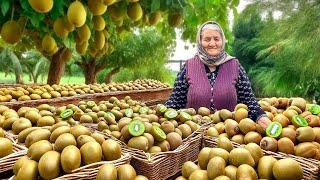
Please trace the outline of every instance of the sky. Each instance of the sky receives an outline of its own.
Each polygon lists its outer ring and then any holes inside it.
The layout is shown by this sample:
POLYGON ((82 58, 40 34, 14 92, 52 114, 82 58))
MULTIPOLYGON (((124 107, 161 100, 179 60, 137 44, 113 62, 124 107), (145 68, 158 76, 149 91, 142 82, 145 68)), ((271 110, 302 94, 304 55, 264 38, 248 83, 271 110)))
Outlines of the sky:
MULTIPOLYGON (((181 39, 181 31, 178 30, 180 29, 176 29, 176 46, 175 50, 173 54, 170 58, 170 60, 184 60, 184 61, 192 57, 196 52, 196 47, 193 47, 191 43, 186 42, 181 39), (188 46, 188 49, 185 49, 185 46, 188 46)), ((239 6, 237 8, 238 12, 240 13, 247 5, 251 3, 251 0, 240 0, 239 6)), ((169 63, 165 66, 168 68, 175 71, 179 71, 179 63, 169 63)), ((232 27, 233 21, 233 16, 231 10, 228 16, 229 22, 231 25, 232 27)))

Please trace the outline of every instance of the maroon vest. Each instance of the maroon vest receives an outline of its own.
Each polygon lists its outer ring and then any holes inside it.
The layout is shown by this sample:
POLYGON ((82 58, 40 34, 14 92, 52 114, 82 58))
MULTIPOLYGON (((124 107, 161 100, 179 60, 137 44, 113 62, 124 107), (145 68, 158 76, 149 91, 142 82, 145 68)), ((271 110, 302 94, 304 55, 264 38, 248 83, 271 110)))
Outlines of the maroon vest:
POLYGON ((187 107, 192 107, 196 109, 200 107, 206 107, 211 109, 211 104, 212 102, 217 110, 223 109, 227 109, 233 111, 237 103, 237 94, 236 85, 238 77, 239 71, 239 64, 237 59, 233 59, 228 61, 224 63, 219 66, 217 76, 214 84, 212 87, 206 73, 205 66, 197 56, 196 56, 186 62, 186 75, 189 86, 187 97, 187 107))

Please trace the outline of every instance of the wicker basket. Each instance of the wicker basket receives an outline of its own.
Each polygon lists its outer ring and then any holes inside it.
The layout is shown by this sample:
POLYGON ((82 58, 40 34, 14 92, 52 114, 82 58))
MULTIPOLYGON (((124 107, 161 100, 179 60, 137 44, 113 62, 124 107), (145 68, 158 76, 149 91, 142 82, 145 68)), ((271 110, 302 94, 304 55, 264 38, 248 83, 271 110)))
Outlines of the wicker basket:
MULTIPOLYGON (((183 140, 183 144, 173 151, 163 152, 152 154, 143 152, 144 151, 129 147, 124 143, 112 137, 111 138, 117 141, 121 144, 122 150, 131 154, 132 156, 131 164, 136 170, 138 174, 143 175, 147 177, 151 180, 159 180, 166 179, 176 174, 181 171, 182 165, 187 161, 195 161, 197 158, 200 151, 202 138, 204 129, 206 129, 208 124, 201 126, 201 128, 191 134, 190 136, 183 140)), ((107 137, 110 138, 110 136, 107 137)))
POLYGON ((16 143, 14 142, 16 141, 9 136, 8 137, 6 132, 5 134, 6 138, 10 139, 13 143, 13 153, 10 154, 2 158, 0 158, 0 173, 7 171, 12 169, 15 162, 21 157, 27 154, 27 148, 16 143))
MULTIPOLYGON (((272 156, 277 159, 291 158, 295 160, 301 165, 303 172, 303 178, 306 179, 318 179, 319 173, 319 161, 314 159, 310 159, 292 155, 290 155, 283 153, 279 152, 275 153, 276 152, 267 151, 263 150, 264 154, 264 155, 268 155, 272 156)), ((202 146, 205 147, 216 147, 217 144, 216 139, 215 137, 204 136, 202 146)), ((232 145, 235 147, 243 147, 246 145, 241 145, 237 143, 233 142, 232 141, 232 145)))

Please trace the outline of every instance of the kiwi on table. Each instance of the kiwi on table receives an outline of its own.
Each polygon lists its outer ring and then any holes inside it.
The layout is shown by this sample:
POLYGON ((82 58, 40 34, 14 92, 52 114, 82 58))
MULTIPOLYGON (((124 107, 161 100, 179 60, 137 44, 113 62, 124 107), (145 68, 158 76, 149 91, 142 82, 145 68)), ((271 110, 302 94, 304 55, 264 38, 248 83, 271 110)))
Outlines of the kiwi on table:
POLYGON ((273 122, 269 124, 266 130, 266 132, 267 136, 271 137, 276 138, 280 136, 282 131, 282 125, 278 122, 273 122))
POLYGON ((142 135, 145 131, 145 126, 143 122, 139 120, 135 120, 131 121, 128 125, 128 127, 129 133, 133 136, 138 136, 142 135))
POLYGON ((166 135, 165 133, 160 127, 153 125, 151 129, 151 133, 157 141, 161 142, 162 141, 166 139, 166 135))
POLYGON ((68 118, 73 116, 73 110, 71 109, 67 109, 63 110, 60 114, 60 117, 63 119, 68 119, 68 118))

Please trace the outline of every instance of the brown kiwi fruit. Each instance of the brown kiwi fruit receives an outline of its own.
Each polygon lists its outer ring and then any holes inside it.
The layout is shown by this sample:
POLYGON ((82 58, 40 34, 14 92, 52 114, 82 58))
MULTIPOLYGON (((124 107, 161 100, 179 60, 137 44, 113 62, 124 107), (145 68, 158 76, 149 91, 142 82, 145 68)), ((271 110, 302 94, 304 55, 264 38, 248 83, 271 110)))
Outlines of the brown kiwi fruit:
POLYGON ((211 150, 213 148, 205 147, 199 152, 198 157, 198 165, 199 165, 201 169, 207 169, 207 165, 209 161, 211 150))
POLYGON ((223 122, 219 122, 221 123, 218 123, 214 126, 215 128, 218 132, 220 134, 225 132, 225 126, 223 122))
POLYGON ((153 146, 147 151, 150 153, 157 153, 161 152, 161 148, 158 146, 153 146))
POLYGON ((264 179, 274 179, 273 175, 273 171, 272 169, 275 162, 278 160, 271 156, 263 156, 259 161, 258 165, 257 170, 259 177, 259 178, 264 179))
POLYGON ((214 179, 219 176, 225 174, 225 171, 226 163, 224 159, 218 156, 214 156, 216 157, 211 158, 208 163, 207 168, 208 175, 209 179, 214 179))
POLYGON ((280 138, 278 141, 278 151, 288 154, 294 154, 294 144, 289 138, 285 137, 284 138, 280 138))
POLYGON ((276 152, 278 148, 278 144, 276 139, 274 138, 269 137, 265 137, 261 140, 260 145, 260 147, 265 150, 269 151, 276 152))
POLYGON ((166 140, 161 141, 163 142, 158 142, 156 145, 160 147, 162 152, 165 152, 170 150, 170 143, 166 140))
POLYGON ((225 122, 225 132, 229 135, 227 136, 231 137, 239 133, 240 132, 239 125, 236 121, 229 119, 228 118, 225 122))
POLYGON ((208 179, 208 174, 206 170, 196 170, 192 172, 191 175, 190 175, 188 180, 208 180, 209 178, 208 179))
POLYGON ((182 133, 182 137, 183 139, 188 137, 188 136, 192 134, 192 130, 189 125, 185 124, 182 124, 178 126, 178 129, 180 129, 182 133))
POLYGON ((285 115, 281 114, 277 114, 273 119, 273 121, 279 122, 282 126, 283 127, 287 127, 290 123, 290 121, 285 115))
POLYGON ((210 118, 214 124, 216 124, 222 121, 221 117, 220 116, 220 111, 217 111, 213 114, 209 115, 210 118))
POLYGON ((225 169, 225 175, 231 179, 232 180, 236 180, 236 177, 237 167, 236 167, 232 165, 228 165, 225 169))
POLYGON ((149 133, 144 133, 143 136, 145 136, 148 140, 148 149, 152 147, 154 145, 154 141, 155 141, 153 136, 149 133))
POLYGON ((276 180, 277 179, 283 179, 298 180, 302 179, 303 175, 303 171, 299 163, 296 161, 290 158, 285 158, 287 159, 281 159, 274 163, 273 168, 273 174, 276 180))
POLYGON ((238 123, 243 119, 248 117, 248 110, 243 108, 239 108, 239 109, 235 111, 235 116, 234 114, 235 118, 235 119, 238 123))
POLYGON ((294 154, 297 156, 299 156, 307 158, 312 158, 316 156, 317 148, 318 150, 317 146, 310 142, 303 142, 305 143, 301 143, 296 146, 295 146, 294 150, 294 154))
POLYGON ((219 113, 221 119, 224 121, 227 119, 233 119, 232 111, 231 113, 229 110, 225 109, 221 109, 219 113))
POLYGON ((228 138, 224 137, 220 137, 222 138, 218 138, 217 141, 217 147, 220 148, 227 150, 229 153, 233 148, 233 146, 231 142, 228 138))
POLYGON ((246 134, 251 131, 255 131, 256 129, 256 123, 252 120, 248 118, 245 118, 244 120, 243 118, 239 124, 240 131, 245 134, 246 134))
POLYGON ((285 128, 283 128, 281 133, 280 138, 286 137, 289 138, 294 144, 296 141, 296 131, 294 129, 287 127, 285 128))
POLYGON ((210 153, 209 155, 209 159, 210 159, 216 156, 222 157, 225 161, 226 162, 230 161, 229 160, 229 152, 224 149, 220 148, 212 148, 210 153))
POLYGON ((218 137, 219 135, 219 133, 215 127, 210 127, 207 131, 206 135, 212 137, 218 137))
POLYGON ((174 132, 175 127, 174 126, 171 122, 167 121, 163 122, 161 125, 161 129, 167 134, 173 132, 174 132))
POLYGON ((319 143, 320 143, 320 128, 318 127, 314 127, 313 129, 315 136, 315 140, 313 140, 319 143))
POLYGON ((183 177, 188 178, 189 178, 189 177, 193 171, 194 172, 195 170, 199 170, 201 168, 195 164, 195 163, 191 161, 189 161, 185 162, 182 166, 182 168, 181 173, 183 177))
POLYGON ((319 126, 319 122, 320 120, 319 116, 313 115, 308 115, 304 118, 307 120, 309 126, 314 127, 315 127, 319 126))
POLYGON ((237 170, 237 179, 241 180, 244 179, 248 179, 257 180, 258 178, 258 176, 256 172, 253 167, 246 164, 243 164, 239 166, 237 170))
POLYGON ((253 167, 255 164, 255 162, 251 154, 247 149, 243 148, 234 148, 230 153, 229 157, 229 161, 230 165, 233 165, 237 167, 243 164, 247 164, 253 167))
POLYGON ((234 136, 231 138, 231 141, 235 142, 239 144, 244 144, 244 136, 242 134, 238 134, 234 136))
POLYGON ((300 142, 310 142, 314 141, 315 137, 315 134, 312 128, 308 126, 306 127, 300 127, 297 129, 296 130, 297 134, 296 139, 300 142))
POLYGON ((262 137, 259 133, 252 131, 248 132, 244 137, 244 142, 245 144, 252 143, 260 144, 260 142, 262 138, 262 137))
POLYGON ((170 149, 171 151, 175 149, 181 145, 182 143, 182 138, 179 134, 175 132, 170 132, 172 133, 167 134, 167 138, 165 139, 169 142, 170 146, 170 149))
POLYGON ((137 137, 132 137, 128 142, 128 146, 134 148, 142 150, 146 152, 148 149, 148 138, 147 138, 144 136, 139 136, 137 137))
POLYGON ((254 143, 250 143, 246 145, 245 148, 246 149, 249 151, 254 160, 257 165, 261 157, 263 157, 263 152, 259 145, 258 145, 254 143))

